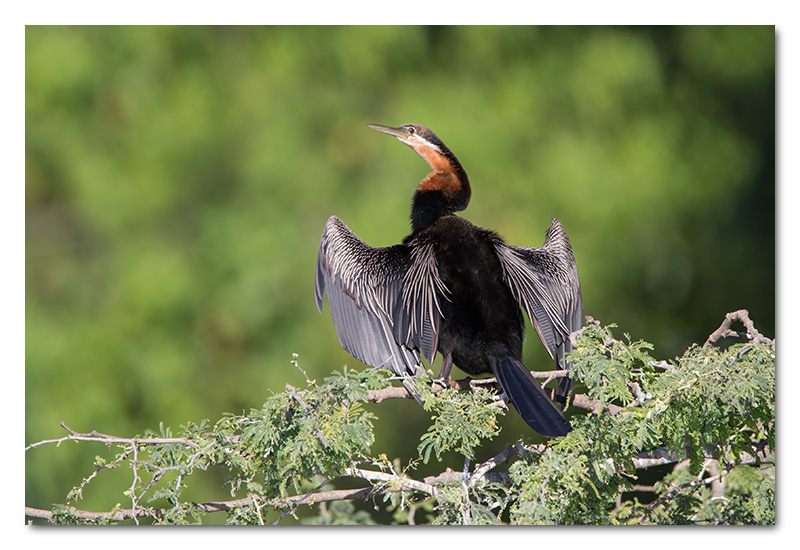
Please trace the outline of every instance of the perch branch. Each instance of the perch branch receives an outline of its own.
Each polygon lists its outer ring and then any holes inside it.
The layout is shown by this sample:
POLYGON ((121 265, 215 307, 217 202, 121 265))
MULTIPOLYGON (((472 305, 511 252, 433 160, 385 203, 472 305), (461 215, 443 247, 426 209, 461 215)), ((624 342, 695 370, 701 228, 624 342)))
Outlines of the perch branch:
MULTIPOLYGON (((377 390, 368 390, 368 401, 376 403, 379 403, 386 399, 411 399, 413 397, 404 386, 389 386, 385 388, 377 390)), ((457 380, 450 379, 448 383, 449 387, 458 390, 465 390, 469 389, 474 385, 489 385, 496 384, 496 378, 474 379, 470 377, 457 380)), ((534 378, 546 380, 568 376, 567 371, 561 370, 554 371, 530 371, 534 378)), ((431 389, 432 393, 438 393, 446 389, 439 385, 435 384, 431 389)))

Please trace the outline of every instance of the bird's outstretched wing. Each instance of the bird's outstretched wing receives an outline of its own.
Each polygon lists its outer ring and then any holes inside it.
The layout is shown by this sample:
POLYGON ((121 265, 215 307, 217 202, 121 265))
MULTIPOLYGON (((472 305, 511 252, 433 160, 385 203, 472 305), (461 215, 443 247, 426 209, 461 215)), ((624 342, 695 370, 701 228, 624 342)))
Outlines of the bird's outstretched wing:
MULTIPOLYGON (((558 219, 553 218, 547 231, 544 245, 540 248, 531 248, 508 245, 498 238, 494 245, 503 269, 504 280, 527 313, 537 333, 551 357, 556 358, 558 368, 567 369, 570 365, 564 361, 564 357, 572 348, 569 335, 583 325, 582 298, 576 262, 566 231, 558 219)), ((556 397, 563 407, 572 384, 570 378, 560 378, 557 387, 556 397)))
POLYGON ((336 216, 332 216, 326 224, 320 244, 315 281, 315 299, 318 310, 322 313, 323 293, 327 290, 332 317, 339 341, 343 348, 360 361, 376 367, 387 367, 399 376, 403 376, 406 387, 419 400, 414 376, 425 372, 420 359, 420 348, 431 361, 436 351, 439 319, 437 298, 429 295, 435 284, 427 280, 434 275, 438 281, 438 274, 426 272, 421 262, 425 249, 414 249, 404 244, 376 249, 365 244, 336 216))
POLYGON ((434 249, 434 242, 418 236, 409 241, 410 259, 407 270, 404 274, 401 301, 394 311, 395 339, 407 347, 420 350, 432 365, 438 346, 440 322, 443 316, 440 301, 448 299, 448 289, 440 277, 434 249))

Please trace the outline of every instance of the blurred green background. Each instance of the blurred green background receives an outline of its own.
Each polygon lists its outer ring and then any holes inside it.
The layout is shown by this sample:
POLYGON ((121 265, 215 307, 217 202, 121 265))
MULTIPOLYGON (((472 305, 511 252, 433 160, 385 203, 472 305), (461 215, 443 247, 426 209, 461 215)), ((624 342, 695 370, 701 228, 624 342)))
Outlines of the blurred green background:
MULTIPOLYGON (((669 359, 713 332, 728 311, 746 307, 764 335, 775 335, 775 27, 365 27, 28 27, 26 31, 26 353, 25 404, 26 444, 63 435, 60 420, 74 429, 130 436, 163 423, 177 430, 181 424, 259 407, 268 391, 305 383, 290 361, 293 351, 313 379, 346 365, 364 368, 339 347, 328 311, 318 315, 311 294, 321 228, 330 215, 339 215, 364 241, 376 247, 396 244, 409 232, 409 199, 428 166, 395 140, 367 129, 365 123, 428 125, 452 148, 471 177, 474 199, 462 216, 497 231, 511 244, 540 246, 551 217, 559 217, 568 230, 579 265, 586 313, 656 345, 655 356, 669 359)), ((26 454, 26 505, 48 509, 92 471, 92 460, 102 447, 72 444, 35 449, 26 454)), ((372 406, 379 418, 375 451, 409 461, 430 420, 412 401, 372 406)), ((131 472, 105 472, 85 490, 82 508, 103 511, 124 500, 131 472)), ((188 497, 203 500, 232 498, 222 483, 224 471, 191 479, 188 497)), ((498 450, 531 431, 511 412, 495 445, 498 450)), ((550 369, 551 363, 531 330, 524 356, 530 368, 550 369)), ((450 463, 428 465, 431 473, 463 466, 456 456, 450 463)))

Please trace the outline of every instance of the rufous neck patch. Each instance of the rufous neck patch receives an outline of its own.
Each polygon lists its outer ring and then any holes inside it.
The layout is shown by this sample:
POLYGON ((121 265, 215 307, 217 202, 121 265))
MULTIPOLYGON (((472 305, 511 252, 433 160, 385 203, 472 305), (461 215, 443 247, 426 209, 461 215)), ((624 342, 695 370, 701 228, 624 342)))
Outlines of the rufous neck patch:
POLYGON ((454 172, 452 172, 449 164, 447 164, 448 171, 436 171, 431 173, 424 179, 420 183, 418 189, 420 192, 435 191, 440 191, 446 197, 450 197, 456 194, 462 188, 462 183, 454 172))
POLYGON ((452 170, 452 165, 450 160, 440 151, 431 145, 426 143, 424 146, 411 146, 415 151, 419 155, 425 160, 434 172, 443 172, 452 170))

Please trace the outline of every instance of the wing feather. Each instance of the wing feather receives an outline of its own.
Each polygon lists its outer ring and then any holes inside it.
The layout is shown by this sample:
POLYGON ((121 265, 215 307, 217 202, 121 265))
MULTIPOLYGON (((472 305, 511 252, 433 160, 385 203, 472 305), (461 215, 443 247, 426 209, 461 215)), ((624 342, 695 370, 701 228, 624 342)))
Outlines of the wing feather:
MULTIPOLYGON (((556 359, 559 368, 565 369, 571 366, 564 361, 564 355, 571 350, 570 334, 583 325, 582 298, 576 262, 566 231, 558 219, 553 218, 546 234, 544 245, 540 248, 531 248, 508 245, 498 238, 494 245, 503 269, 504 280, 527 314, 549 354, 556 359)), ((559 381, 557 395, 564 401, 571 386, 571 380, 563 377, 559 381)))
POLYGON ((422 354, 432 363, 438 347, 440 321, 443 316, 440 303, 440 299, 446 299, 448 291, 439 274, 433 242, 416 239, 410 242, 411 257, 409 265, 403 279, 402 303, 394 311, 395 337, 406 346, 421 350, 422 354))
MULTIPOLYGON (((440 314, 430 313, 431 299, 426 298, 427 288, 437 283, 426 282, 415 275, 422 269, 414 261, 421 254, 410 246, 404 244, 383 248, 374 248, 364 244, 337 216, 332 216, 326 224, 320 244, 315 281, 315 300, 318 310, 322 312, 323 296, 326 291, 336 332, 342 347, 360 361, 376 367, 383 366, 404 377, 406 386, 417 397, 415 383, 411 377, 424 373, 419 353, 420 348, 431 360, 436 351, 436 338, 440 314)), ((432 306, 439 308, 434 297, 432 306)))

